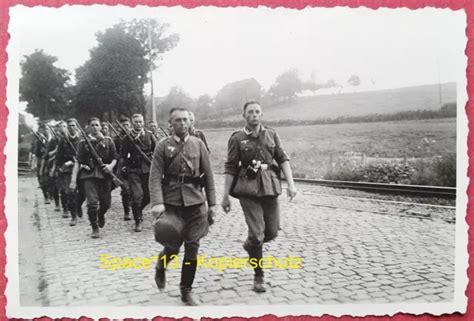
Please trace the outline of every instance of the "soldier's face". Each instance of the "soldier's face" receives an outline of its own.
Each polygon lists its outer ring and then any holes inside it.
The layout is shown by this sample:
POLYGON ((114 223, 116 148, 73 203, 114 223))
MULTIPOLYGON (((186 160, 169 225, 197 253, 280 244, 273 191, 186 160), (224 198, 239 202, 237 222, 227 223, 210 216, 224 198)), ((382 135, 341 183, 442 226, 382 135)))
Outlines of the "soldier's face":
POLYGON ((173 129, 173 132, 178 136, 183 136, 187 134, 189 129, 189 115, 187 111, 182 111, 178 110, 173 112, 171 116, 170 123, 173 129))
POLYGON ((109 134, 109 129, 107 125, 102 125, 102 127, 101 132, 106 136, 110 135, 109 134))
POLYGON ((194 127, 194 123, 195 119, 193 114, 189 114, 189 118, 190 128, 193 128, 194 127))
POLYGON ((128 121, 126 121, 122 123, 123 127, 127 130, 130 130, 131 126, 130 122, 128 121))
POLYGON ((59 128, 61 132, 61 133, 65 134, 67 132, 67 128, 68 128, 66 123, 62 122, 64 123, 61 123, 59 128))
POLYGON ((263 115, 261 106, 257 104, 251 104, 249 105, 248 105, 243 115, 243 117, 246 121, 247 125, 252 126, 257 126, 260 122, 261 118, 263 115))
POLYGON ((132 119, 132 124, 134 129, 137 130, 141 130, 144 126, 144 122, 142 117, 136 117, 132 119))
POLYGON ((96 135, 100 132, 101 128, 100 122, 95 120, 94 120, 89 124, 90 132, 91 134, 95 136, 96 135))
POLYGON ((73 135, 77 132, 77 127, 75 122, 69 122, 67 125, 68 129, 70 134, 73 135))
POLYGON ((155 132, 157 129, 157 125, 154 123, 150 123, 149 126, 149 130, 153 132, 155 132))

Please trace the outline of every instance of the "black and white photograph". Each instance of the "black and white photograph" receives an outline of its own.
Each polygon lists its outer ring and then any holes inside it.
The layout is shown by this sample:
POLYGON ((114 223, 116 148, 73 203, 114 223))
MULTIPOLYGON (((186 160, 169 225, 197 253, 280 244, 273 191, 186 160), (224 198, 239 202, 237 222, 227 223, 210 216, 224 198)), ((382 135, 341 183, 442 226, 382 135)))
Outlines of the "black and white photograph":
POLYGON ((14 6, 10 10, 7 76, 8 115, 5 172, 7 316, 19 318, 48 317, 138 318, 167 317, 250 317, 268 315, 393 315, 400 312, 439 315, 466 311, 467 266, 467 144, 466 15, 463 10, 388 8, 308 7, 301 9, 254 7, 170 7, 71 5, 58 8, 14 6))

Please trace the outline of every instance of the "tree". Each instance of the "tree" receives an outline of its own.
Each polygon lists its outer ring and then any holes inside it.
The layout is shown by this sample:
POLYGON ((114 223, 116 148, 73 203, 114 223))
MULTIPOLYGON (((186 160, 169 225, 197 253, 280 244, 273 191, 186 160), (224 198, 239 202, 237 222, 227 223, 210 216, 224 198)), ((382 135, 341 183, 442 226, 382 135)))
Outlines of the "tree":
POLYGON ((305 89, 305 85, 300 78, 297 69, 291 69, 283 73, 278 76, 274 85, 272 85, 269 91, 270 95, 280 101, 289 101, 295 98, 297 93, 298 93, 305 89))
POLYGON ((361 83, 360 77, 357 75, 351 75, 349 79, 348 78, 347 83, 351 86, 359 86, 361 83))
POLYGON ((212 98, 208 95, 206 94, 198 97, 196 101, 196 113, 199 118, 209 118, 211 115, 213 104, 212 98))
POLYGON ((168 119, 169 113, 170 110, 175 107, 181 107, 186 108, 190 110, 194 110, 194 102, 192 98, 181 88, 177 86, 171 88, 168 94, 158 107, 159 115, 157 116, 161 119, 168 119))
POLYGON ((68 91, 69 73, 64 69, 59 68, 54 65, 58 59, 45 53, 41 50, 36 50, 31 55, 25 56, 21 64, 22 75, 20 81, 20 100, 27 102, 27 111, 40 119, 62 117, 67 111, 69 95, 68 91))
POLYGON ((122 21, 114 27, 124 30, 128 34, 138 40, 142 48, 146 53, 147 57, 151 58, 152 68, 156 69, 156 60, 162 58, 162 54, 173 49, 179 41, 179 34, 171 34, 167 35, 167 29, 169 28, 169 24, 161 24, 158 20, 152 19, 134 19, 130 21, 122 21))
POLYGON ((254 78, 250 78, 234 82, 228 84, 218 91, 215 98, 215 107, 221 109, 225 109, 240 110, 245 102, 249 100, 260 100, 262 95, 262 87, 254 78))
POLYGON ((90 51, 90 59, 82 66, 76 70, 77 85, 75 89, 75 113, 78 118, 85 119, 91 116, 97 116, 111 120, 121 114, 128 115, 135 113, 144 113, 145 103, 143 93, 143 89, 147 79, 148 62, 146 58, 146 53, 137 39, 126 33, 123 28, 113 27, 97 34, 98 45, 90 51))

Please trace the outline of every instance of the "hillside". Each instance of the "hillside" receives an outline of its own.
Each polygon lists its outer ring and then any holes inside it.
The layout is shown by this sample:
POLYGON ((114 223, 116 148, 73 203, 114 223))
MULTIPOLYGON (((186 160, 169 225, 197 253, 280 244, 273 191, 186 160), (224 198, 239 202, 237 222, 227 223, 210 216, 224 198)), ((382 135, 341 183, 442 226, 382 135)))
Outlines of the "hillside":
MULTIPOLYGON (((264 106, 265 121, 275 121, 287 119, 296 120, 306 120, 326 118, 334 118, 342 116, 359 116, 373 114, 388 114, 406 111, 421 110, 435 110, 440 107, 439 100, 438 84, 434 85, 428 85, 366 92, 326 95, 307 97, 300 97, 293 103, 270 106, 264 106)), ((441 88, 443 103, 450 102, 456 102, 456 83, 444 83, 441 88)), ((232 120, 241 119, 240 114, 235 114, 224 117, 224 120, 232 120)))

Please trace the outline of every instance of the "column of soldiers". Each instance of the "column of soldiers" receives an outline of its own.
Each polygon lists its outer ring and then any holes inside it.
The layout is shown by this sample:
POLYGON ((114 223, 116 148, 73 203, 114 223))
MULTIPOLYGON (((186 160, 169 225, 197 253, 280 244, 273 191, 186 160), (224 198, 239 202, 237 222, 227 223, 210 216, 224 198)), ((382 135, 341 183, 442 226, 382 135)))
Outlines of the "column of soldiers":
MULTIPOLYGON (((47 205, 55 196, 52 181, 44 176, 54 177, 50 170, 45 170, 51 157, 55 156, 52 170, 57 172, 58 187, 65 210, 71 214, 71 226, 77 225, 77 218, 82 216, 81 207, 83 200, 87 200, 87 213, 92 230, 91 238, 99 238, 100 228, 105 227, 105 216, 111 204, 111 192, 114 186, 120 187, 125 221, 130 220, 130 209, 133 215, 136 233, 143 230, 143 208, 150 203, 155 220, 154 225, 155 240, 164 246, 159 254, 155 271, 155 282, 159 290, 165 289, 167 266, 184 244, 184 255, 182 264, 180 285, 181 299, 186 305, 199 305, 198 301, 191 293, 197 267, 197 257, 201 239, 207 235, 217 210, 216 194, 207 141, 203 132, 194 128, 194 115, 185 108, 173 108, 170 112, 170 132, 165 131, 154 121, 148 122, 146 130, 143 115, 135 114, 130 118, 123 117, 116 121, 117 129, 110 123, 92 117, 87 123, 87 134, 74 118, 69 119, 58 127, 55 143, 45 124, 39 126, 32 152, 36 155, 40 168, 36 174, 47 205), (114 140, 109 136, 114 133, 114 140)), ((263 114, 261 105, 255 101, 248 101, 243 108, 244 127, 231 135, 228 144, 224 190, 221 206, 226 214, 231 210, 230 195, 239 200, 248 229, 248 236, 242 247, 248 254, 249 260, 262 261, 263 244, 276 238, 280 226, 278 197, 281 193, 280 173, 283 172, 288 183, 287 195, 290 200, 297 194, 294 184, 288 157, 275 130, 260 124, 263 114)), ((266 292, 262 266, 258 264, 254 268, 253 291, 266 292)))

